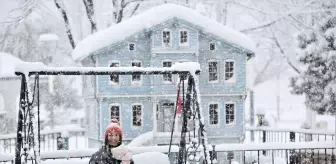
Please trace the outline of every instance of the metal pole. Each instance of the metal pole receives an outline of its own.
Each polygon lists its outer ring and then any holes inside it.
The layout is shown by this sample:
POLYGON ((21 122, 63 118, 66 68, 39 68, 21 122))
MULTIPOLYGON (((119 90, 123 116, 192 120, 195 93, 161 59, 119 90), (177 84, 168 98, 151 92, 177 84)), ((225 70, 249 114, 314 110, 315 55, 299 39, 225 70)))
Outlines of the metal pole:
POLYGON ((38 143, 39 145, 38 150, 39 155, 40 153, 40 95, 39 88, 40 90, 39 85, 39 75, 37 75, 37 101, 38 117, 38 143))
POLYGON ((21 164, 21 153, 22 141, 23 119, 23 113, 25 106, 26 101, 25 96, 26 86, 26 82, 25 75, 23 74, 21 74, 21 82, 20 99, 20 108, 18 114, 18 120, 17 133, 16 142, 15 159, 15 164, 21 164))
MULTIPOLYGON (((192 84, 191 77, 193 76, 189 76, 188 81, 188 85, 186 97, 186 101, 185 103, 184 96, 183 97, 182 103, 183 101, 182 110, 182 123, 181 138, 179 148, 178 160, 178 164, 184 164, 184 161, 186 154, 185 155, 186 149, 186 141, 187 123, 187 113, 190 109, 191 93, 192 88, 192 84)), ((182 91, 184 94, 184 80, 183 78, 182 87, 182 91)))

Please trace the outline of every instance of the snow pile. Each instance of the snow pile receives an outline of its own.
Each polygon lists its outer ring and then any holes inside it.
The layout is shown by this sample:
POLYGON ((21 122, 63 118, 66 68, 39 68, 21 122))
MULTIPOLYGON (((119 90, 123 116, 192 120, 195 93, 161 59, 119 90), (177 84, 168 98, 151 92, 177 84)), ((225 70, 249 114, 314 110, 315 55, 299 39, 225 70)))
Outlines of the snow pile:
POLYGON ((16 65, 19 65, 23 63, 23 61, 18 58, 17 58, 10 54, 2 52, 0 52, 0 78, 5 77, 15 77, 15 69, 16 65))
POLYGON ((254 42, 248 37, 244 34, 223 25, 209 18, 202 15, 195 10, 180 5, 172 4, 164 4, 152 8, 142 13, 120 23, 112 26, 104 30, 95 33, 87 37, 77 45, 72 54, 73 59, 78 60, 83 59, 88 56, 95 51, 107 46, 124 40, 128 37, 135 35, 135 34, 171 19, 176 18, 189 22, 193 24, 197 27, 203 30, 204 33, 208 33, 219 37, 233 44, 241 47, 248 51, 254 52, 256 48, 254 42))
POLYGON ((144 144, 150 142, 152 139, 153 141, 153 135, 154 135, 152 131, 151 131, 140 135, 132 140, 128 145, 128 146, 133 147, 140 146, 144 146, 144 144))
POLYGON ((156 152, 149 152, 145 153, 133 155, 132 160, 133 158, 134 163, 139 164, 170 164, 169 160, 168 155, 162 153, 156 152))
POLYGON ((55 41, 59 40, 59 37, 55 34, 51 33, 48 33, 40 35, 38 40, 41 41, 55 41))

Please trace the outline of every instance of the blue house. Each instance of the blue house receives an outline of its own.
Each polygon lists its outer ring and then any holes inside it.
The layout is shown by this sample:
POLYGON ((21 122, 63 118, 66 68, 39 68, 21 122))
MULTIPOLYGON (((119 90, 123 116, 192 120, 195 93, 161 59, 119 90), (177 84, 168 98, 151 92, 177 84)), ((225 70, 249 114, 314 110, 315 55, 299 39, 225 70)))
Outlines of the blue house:
MULTIPOLYGON (((87 37, 77 46, 72 55, 86 67, 171 67, 174 63, 187 61, 198 62, 201 66, 202 71, 199 76, 200 82, 200 95, 209 143, 214 144, 229 142, 238 143, 244 141, 244 100, 246 96, 246 63, 254 54, 254 45, 250 38, 239 32, 222 25, 200 14, 192 9, 182 6, 171 4, 164 4, 151 9, 122 22, 87 37)), ((89 145, 93 146, 103 141, 105 128, 112 118, 119 119, 124 132, 123 140, 127 143, 136 137, 147 132, 153 131, 155 144, 169 144, 177 93, 177 84, 178 80, 176 75, 167 74, 165 75, 133 75, 83 76, 83 95, 87 104, 86 110, 88 123, 89 145)), ((175 138, 179 138, 178 132, 175 138)))

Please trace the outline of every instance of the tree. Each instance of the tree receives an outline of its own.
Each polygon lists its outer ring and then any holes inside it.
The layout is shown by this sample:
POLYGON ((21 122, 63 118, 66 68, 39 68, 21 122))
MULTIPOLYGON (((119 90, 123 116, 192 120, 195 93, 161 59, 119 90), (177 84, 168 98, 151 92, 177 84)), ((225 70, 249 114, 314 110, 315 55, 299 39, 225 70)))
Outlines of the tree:
POLYGON ((64 77, 54 76, 52 80, 52 86, 47 86, 49 85, 43 84, 41 86, 41 102, 48 113, 49 115, 49 119, 47 123, 49 125, 53 128, 56 125, 60 125, 65 123, 68 121, 61 119, 63 114, 71 110, 75 110, 82 109, 83 105, 83 100, 79 98, 79 95, 75 89, 69 89, 69 86, 73 83, 72 79, 68 79, 68 80, 64 77))
POLYGON ((315 111, 320 114, 336 114, 336 96, 335 98, 336 90, 336 20, 336 13, 328 13, 325 19, 316 24, 314 29, 301 32, 297 37, 297 56, 299 61, 303 66, 301 74, 292 78, 291 81, 292 93, 297 94, 303 94, 307 97, 305 103, 308 108, 315 111))

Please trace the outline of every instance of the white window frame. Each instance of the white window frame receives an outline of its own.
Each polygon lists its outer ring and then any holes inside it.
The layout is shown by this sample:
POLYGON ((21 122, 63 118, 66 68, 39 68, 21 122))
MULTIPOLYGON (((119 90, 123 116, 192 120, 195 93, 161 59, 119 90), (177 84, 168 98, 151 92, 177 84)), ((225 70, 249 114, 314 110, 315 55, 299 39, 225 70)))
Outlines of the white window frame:
POLYGON ((224 107, 224 111, 225 125, 228 126, 235 126, 236 124, 237 116, 236 111, 237 113, 237 107, 235 102, 225 102, 224 107), (233 122, 228 124, 226 121, 226 105, 228 104, 233 104, 234 106, 234 113, 233 111, 234 118, 233 122))
POLYGON ((225 83, 235 83, 236 81, 236 65, 235 60, 231 59, 226 59, 228 60, 224 60, 224 72, 223 70, 224 74, 224 78, 223 79, 225 83), (226 66, 227 62, 233 62, 233 75, 231 79, 226 80, 226 66))
POLYGON ((133 42, 129 42, 128 45, 127 49, 128 47, 128 51, 132 52, 136 51, 136 44, 133 42), (134 44, 134 49, 132 50, 130 50, 130 44, 134 44))
POLYGON ((117 103, 112 103, 110 104, 109 105, 109 121, 107 122, 110 122, 112 118, 111 117, 111 107, 114 106, 118 106, 119 108, 119 122, 121 126, 121 104, 117 103))
MULTIPOLYGON (((112 82, 110 76, 109 77, 109 84, 113 86, 117 86, 120 85, 120 81, 121 81, 120 75, 118 75, 118 83, 112 82)), ((111 64, 114 63, 118 63, 120 68, 120 61, 114 60, 112 60, 108 62, 108 64, 109 62, 108 67, 111 67, 111 64)))
POLYGON ((207 112, 208 116, 208 125, 213 126, 220 126, 220 117, 221 119, 220 114, 220 103, 218 102, 209 102, 207 107, 208 111, 207 109, 208 113, 207 112), (218 119, 217 122, 218 120, 217 124, 211 124, 210 115, 210 105, 212 104, 217 104, 217 113, 218 119))
POLYGON ((209 42, 209 51, 215 51, 217 48, 217 46, 215 42, 209 42), (211 50, 211 44, 214 44, 214 50, 211 50))
POLYGON ((131 124, 131 127, 134 128, 139 128, 143 127, 144 121, 143 120, 144 116, 143 118, 144 112, 143 114, 144 110, 143 111, 144 107, 142 103, 134 103, 132 104, 131 105, 131 122, 130 120, 131 124), (141 106, 141 125, 139 126, 134 126, 133 123, 133 106, 134 106, 137 105, 141 106))
POLYGON ((162 46, 165 48, 171 48, 172 46, 172 30, 168 29, 169 28, 164 28, 161 32, 161 38, 162 46), (170 43, 169 44, 165 44, 164 41, 164 34, 162 34, 166 31, 169 31, 170 33, 170 43))
MULTIPOLYGON (((162 83, 165 84, 172 84, 174 79, 173 74, 171 74, 171 81, 165 81, 164 77, 164 73, 162 76, 162 83)), ((174 62, 171 60, 163 60, 162 63, 162 68, 165 61, 166 62, 171 62, 171 66, 173 66, 174 62)))
POLYGON ((179 30, 179 36, 178 34, 179 38, 179 46, 182 47, 189 47, 190 42, 188 41, 190 41, 190 37, 189 30, 185 28, 183 28, 179 30), (186 31, 187 33, 187 42, 183 43, 181 43, 182 39, 181 41, 181 33, 182 31, 186 31))
MULTIPOLYGON (((133 81, 133 74, 131 77, 131 85, 134 86, 138 86, 142 85, 143 76, 140 74, 140 80, 138 81, 133 81)), ((140 63, 140 67, 143 67, 143 65, 142 61, 138 60, 134 60, 131 62, 131 66, 133 63, 140 63)))
POLYGON ((219 73, 220 69, 220 64, 219 60, 211 59, 207 61, 207 65, 208 71, 207 69, 208 75, 208 83, 218 83, 219 82, 220 72, 219 73), (217 80, 210 81, 210 68, 209 63, 211 62, 217 62, 217 80))

